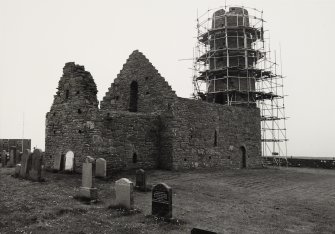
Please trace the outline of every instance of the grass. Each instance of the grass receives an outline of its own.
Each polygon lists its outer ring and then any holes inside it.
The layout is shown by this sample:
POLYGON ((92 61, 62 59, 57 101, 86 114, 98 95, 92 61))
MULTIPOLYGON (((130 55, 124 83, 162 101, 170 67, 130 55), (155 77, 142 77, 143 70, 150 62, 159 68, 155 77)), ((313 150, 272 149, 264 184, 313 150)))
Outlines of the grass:
POLYGON ((183 172, 177 172, 153 170, 147 173, 148 183, 152 185, 162 182, 166 183, 173 188, 173 220, 165 221, 151 215, 151 192, 134 191, 135 209, 127 210, 115 205, 114 181, 126 177, 135 182, 135 175, 133 171, 120 173, 107 180, 96 179, 96 185, 99 195, 99 202, 95 203, 74 199, 81 184, 81 174, 63 174, 47 172, 43 183, 19 179, 11 176, 13 169, 9 168, 0 168, 0 233, 141 233, 190 233, 191 229, 195 227, 222 233, 334 233, 335 227, 335 171, 318 169, 266 169, 229 171, 217 170, 199 170, 183 172))

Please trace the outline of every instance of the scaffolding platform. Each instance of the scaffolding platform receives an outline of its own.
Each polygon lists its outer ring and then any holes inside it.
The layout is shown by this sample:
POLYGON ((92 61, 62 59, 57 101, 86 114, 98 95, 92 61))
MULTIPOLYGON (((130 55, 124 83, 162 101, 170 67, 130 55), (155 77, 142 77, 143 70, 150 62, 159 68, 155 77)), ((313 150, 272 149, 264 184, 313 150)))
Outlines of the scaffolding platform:
POLYGON ((197 18, 197 43, 194 50, 193 63, 193 70, 194 98, 222 104, 223 105, 233 105, 256 106, 260 108, 262 143, 262 156, 272 156, 274 155, 285 158, 287 154, 286 120, 284 100, 284 90, 283 77, 275 54, 272 60, 273 55, 269 43, 269 35, 268 30, 264 30, 265 21, 263 18, 263 12, 256 9, 237 6, 226 6, 221 8, 211 9, 197 18))

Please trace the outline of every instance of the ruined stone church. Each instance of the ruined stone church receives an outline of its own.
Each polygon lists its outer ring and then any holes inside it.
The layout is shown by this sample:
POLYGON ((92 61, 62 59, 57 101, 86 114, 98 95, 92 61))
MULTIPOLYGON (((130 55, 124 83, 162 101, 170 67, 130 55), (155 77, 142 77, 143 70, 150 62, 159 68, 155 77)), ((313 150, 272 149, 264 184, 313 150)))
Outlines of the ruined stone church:
POLYGON ((227 106, 209 102, 178 97, 165 80, 144 55, 136 50, 131 54, 99 105, 97 98, 97 87, 91 74, 85 68, 72 62, 66 63, 50 110, 46 115, 45 163, 47 167, 52 167, 55 156, 64 155, 70 150, 74 152, 75 158, 75 170, 80 171, 82 162, 87 155, 96 158, 104 158, 107 162, 107 172, 136 168, 184 169, 209 167, 228 168, 249 168, 261 166, 261 145, 260 116, 259 109, 253 106, 227 106))

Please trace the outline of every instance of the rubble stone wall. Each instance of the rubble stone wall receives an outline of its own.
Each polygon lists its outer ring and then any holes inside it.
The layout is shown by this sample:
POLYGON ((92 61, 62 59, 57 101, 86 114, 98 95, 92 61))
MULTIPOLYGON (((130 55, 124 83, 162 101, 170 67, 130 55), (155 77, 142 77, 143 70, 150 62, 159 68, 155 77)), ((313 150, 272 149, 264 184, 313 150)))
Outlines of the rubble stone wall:
POLYGON ((164 79, 144 55, 138 51, 134 51, 108 91, 98 107, 97 89, 91 74, 82 67, 71 62, 65 65, 52 106, 46 117, 45 165, 52 168, 55 154, 64 154, 71 149, 75 155, 75 170, 80 172, 82 163, 86 156, 106 159, 108 173, 118 170, 137 168, 185 169, 203 167, 242 168, 243 164, 242 154, 245 149, 245 167, 256 167, 261 165, 260 124, 259 108, 251 107, 232 107, 195 100, 179 98, 164 79))
POLYGON ((227 106, 182 98, 178 98, 178 100, 173 107, 174 121, 173 130, 173 169, 186 168, 207 167, 242 168, 242 146, 246 151, 246 168, 260 167, 261 163, 261 149, 260 114, 258 108, 237 107, 227 106))
POLYGON ((159 120, 158 115, 145 113, 135 113, 123 111, 111 111, 108 116, 103 116, 101 119, 101 136, 94 136, 98 140, 94 140, 97 154, 96 156, 103 158, 107 161, 107 171, 138 168, 156 168, 158 163, 159 151, 159 120))
POLYGON ((53 164, 53 155, 60 154, 66 154, 66 152, 70 150, 74 152, 76 169, 80 167, 86 156, 94 155, 92 135, 100 135, 100 129, 96 128, 96 122, 98 115, 98 103, 96 95, 97 91, 96 85, 90 73, 86 71, 83 66, 76 65, 73 63, 67 63, 63 70, 63 75, 59 81, 58 90, 54 97, 54 101, 50 111, 46 116, 46 131, 45 154, 45 165, 51 167, 53 164))

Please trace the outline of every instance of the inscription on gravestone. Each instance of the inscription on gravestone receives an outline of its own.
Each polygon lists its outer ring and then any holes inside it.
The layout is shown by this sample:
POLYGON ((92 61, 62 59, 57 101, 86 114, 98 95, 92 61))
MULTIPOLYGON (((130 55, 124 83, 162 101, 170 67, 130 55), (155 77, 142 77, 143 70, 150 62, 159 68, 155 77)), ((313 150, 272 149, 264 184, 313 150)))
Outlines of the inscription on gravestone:
POLYGON ((172 217, 172 188, 167 185, 164 183, 160 183, 153 187, 152 194, 152 215, 153 215, 167 219, 171 219, 172 217))

